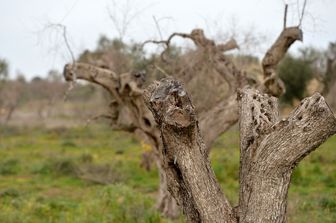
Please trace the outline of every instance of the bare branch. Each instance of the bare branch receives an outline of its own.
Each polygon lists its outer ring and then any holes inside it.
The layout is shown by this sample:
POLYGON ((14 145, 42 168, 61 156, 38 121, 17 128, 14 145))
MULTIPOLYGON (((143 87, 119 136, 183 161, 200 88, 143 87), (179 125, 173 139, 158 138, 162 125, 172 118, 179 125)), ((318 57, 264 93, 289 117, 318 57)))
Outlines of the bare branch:
POLYGON ((111 7, 107 7, 107 11, 110 18, 112 22, 114 27, 118 33, 120 39, 123 40, 123 39, 126 35, 133 21, 139 17, 143 12, 153 5, 154 4, 150 4, 141 8, 137 9, 137 7, 132 6, 130 0, 122 1, 111 0, 112 4, 112 9, 111 7), (125 4, 120 4, 118 3, 122 2, 125 4))
POLYGON ((218 44, 217 47, 220 51, 224 52, 235 49, 239 49, 239 45, 237 43, 235 39, 231 38, 229 41, 223 44, 218 44))
MULTIPOLYGON (((117 101, 118 103, 122 103, 122 101, 116 89, 118 89, 119 83, 119 77, 113 72, 109 70, 82 63, 77 63, 75 64, 76 68, 76 78, 89 81, 100 85, 110 92, 117 101)), ((64 68, 63 75, 67 82, 68 81, 72 81, 73 79, 74 71, 73 66, 75 66, 71 64, 67 64, 64 68)))
POLYGON ((301 27, 302 23, 305 13, 307 2, 307 0, 304 0, 303 7, 302 8, 301 15, 299 19, 299 22, 298 27, 301 27))
POLYGON ((161 41, 163 38, 160 27, 158 21, 154 15, 153 18, 153 19, 159 34, 161 41))
POLYGON ((158 70, 163 74, 164 74, 165 77, 168 78, 166 77, 171 77, 171 75, 170 75, 164 70, 159 66, 156 64, 154 64, 154 67, 158 70))
POLYGON ((113 117, 109 114, 99 114, 101 115, 96 115, 92 117, 90 117, 90 118, 86 120, 85 127, 88 127, 91 122, 93 121, 97 121, 99 119, 103 119, 101 118, 108 119, 112 119, 113 117))
POLYGON ((257 91, 249 89, 245 89, 239 93, 240 117, 241 158, 240 179, 239 222, 253 222, 258 223, 285 222, 286 217, 287 197, 292 171, 298 162, 324 142, 325 140, 336 132, 336 119, 332 112, 320 94, 316 94, 309 98, 303 100, 299 106, 291 113, 287 119, 279 120, 279 116, 277 103, 277 99, 266 94, 262 94, 257 91))
POLYGON ((76 69, 76 61, 75 56, 71 47, 70 42, 68 37, 67 28, 66 26, 60 23, 50 23, 44 28, 46 29, 50 29, 61 30, 63 40, 68 51, 71 57, 72 63, 73 64, 72 69, 72 79, 70 82, 69 88, 65 91, 63 98, 64 101, 66 101, 68 97, 69 94, 74 87, 76 83, 77 78, 76 69))
POLYGON ((191 35, 184 33, 174 33, 170 35, 167 40, 162 40, 158 41, 154 40, 148 40, 143 43, 142 46, 143 48, 146 44, 150 43, 155 44, 163 44, 165 46, 165 50, 162 52, 160 58, 161 56, 162 61, 167 62, 166 58, 164 58, 164 55, 169 52, 170 48, 170 45, 173 38, 177 36, 184 38, 187 38, 192 39, 191 35))
POLYGON ((297 27, 291 27, 284 29, 268 51, 266 53, 262 61, 262 65, 264 77, 264 82, 261 90, 274 96, 278 96, 282 95, 285 91, 284 85, 282 81, 278 77, 276 73, 276 68, 279 63, 283 58, 292 44, 297 40, 302 41, 303 37, 302 30, 297 27))
POLYGON ((286 29, 287 25, 286 26, 287 22, 287 18, 288 4, 285 4, 284 17, 283 29, 286 29))

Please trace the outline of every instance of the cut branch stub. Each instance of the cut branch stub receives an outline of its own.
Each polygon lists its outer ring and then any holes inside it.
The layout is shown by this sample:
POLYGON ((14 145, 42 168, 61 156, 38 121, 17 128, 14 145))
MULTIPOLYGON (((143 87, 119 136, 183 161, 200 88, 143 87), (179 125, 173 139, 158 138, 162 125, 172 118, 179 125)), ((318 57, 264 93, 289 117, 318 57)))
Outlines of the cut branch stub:
POLYGON ((148 97, 149 90, 153 89, 151 92, 150 98, 147 99, 147 103, 149 103, 149 107, 153 114, 158 124, 164 123, 172 126, 181 127, 187 127, 192 124, 196 121, 194 109, 188 96, 184 90, 181 86, 179 82, 169 78, 167 78, 150 86, 145 94, 145 98, 148 97))
POLYGON ((160 82, 157 82, 151 85, 147 90, 145 94, 145 101, 152 112, 160 128, 163 147, 161 153, 162 164, 166 174, 169 190, 182 208, 189 222, 236 222, 231 206, 224 196, 212 170, 208 158, 205 146, 200 135, 194 108, 187 94, 179 82, 172 79, 164 79, 160 82))
POLYGON ((258 92, 254 90, 245 89, 239 93, 240 115, 241 149, 240 188, 239 213, 239 222, 286 222, 287 195, 292 171, 298 162, 324 142, 327 138, 336 133, 336 120, 334 115, 321 95, 317 93, 310 97, 303 100, 299 106, 290 114, 288 118, 278 121, 278 111, 275 98, 258 92))
POLYGON ((224 52, 229 51, 235 49, 239 49, 239 46, 235 39, 231 38, 233 39, 231 39, 227 42, 223 44, 218 44, 217 48, 221 51, 224 52))

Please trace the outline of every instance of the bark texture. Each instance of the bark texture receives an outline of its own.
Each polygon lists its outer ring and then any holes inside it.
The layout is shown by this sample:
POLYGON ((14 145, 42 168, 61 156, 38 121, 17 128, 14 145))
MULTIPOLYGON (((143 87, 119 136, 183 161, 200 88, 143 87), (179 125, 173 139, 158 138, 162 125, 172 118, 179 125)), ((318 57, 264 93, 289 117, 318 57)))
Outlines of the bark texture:
POLYGON ((303 39, 303 35, 302 30, 298 27, 290 27, 286 29, 285 27, 271 47, 266 53, 262 61, 262 65, 264 76, 264 81, 261 89, 265 92, 274 96, 279 96, 285 93, 285 88, 284 84, 281 79, 279 79, 276 72, 276 68, 279 63, 283 58, 292 44, 297 40, 302 41, 303 39))
POLYGON ((175 198, 190 222, 235 222, 232 209, 224 196, 212 170, 207 155, 207 150, 200 135, 198 124, 194 108, 187 94, 178 82, 171 79, 166 79, 150 86, 148 91, 144 96, 147 104, 152 111, 160 129, 163 143, 163 147, 161 151, 163 167, 166 173, 167 178, 168 188, 175 198))
MULTIPOLYGON (((174 33, 169 37, 167 41, 150 41, 157 43, 162 43, 166 45, 166 49, 162 54, 163 60, 167 61, 165 54, 169 51, 172 38, 176 36, 189 39, 195 44, 196 49, 193 53, 195 58, 194 62, 187 66, 185 64, 181 67, 177 69, 173 76, 182 81, 189 84, 185 87, 193 93, 200 95, 194 97, 197 107, 200 106, 197 110, 200 130, 204 138, 205 148, 206 153, 209 153, 212 144, 219 136, 237 122, 239 117, 237 97, 237 90, 248 85, 248 79, 246 73, 237 68, 231 60, 223 54, 227 51, 238 48, 236 41, 232 39, 223 44, 217 44, 212 40, 207 38, 202 29, 195 29, 190 33, 174 33), (204 97, 217 88, 212 85, 212 81, 218 79, 223 80, 226 84, 226 89, 225 96, 214 100, 211 104, 208 96, 204 97), (207 83, 209 87, 202 91, 197 87, 203 85, 207 83), (194 82, 202 83, 195 87, 194 82)), ((158 160, 157 164, 160 174, 160 183, 159 196, 157 206, 164 215, 170 217, 175 217, 178 215, 176 203, 167 190, 166 181, 168 178, 162 171, 161 161, 158 157, 163 147, 163 143, 160 137, 160 131, 151 113, 147 108, 143 100, 143 88, 146 78, 144 73, 140 72, 128 72, 121 74, 116 73, 110 70, 84 63, 67 64, 64 69, 64 75, 66 80, 71 81, 76 77, 103 86, 111 95, 114 99, 110 104, 110 109, 109 114, 103 116, 111 119, 111 126, 115 129, 122 130, 135 133, 139 138, 152 146, 153 150, 153 155, 145 154, 143 158, 153 157, 158 160)), ((274 70, 276 66, 293 42, 298 39, 297 35, 298 29, 286 28, 268 52, 263 61, 264 72, 266 78, 263 89, 271 91, 272 83, 278 83, 278 79, 274 70)), ((106 64, 104 63, 100 66, 107 67, 115 67, 115 62, 110 60, 103 57, 103 61, 107 60, 106 64)), ((143 165, 146 169, 150 169, 150 165, 151 161, 144 160, 143 165)), ((212 95, 217 97, 217 93, 212 95)), ((189 56, 185 59, 190 60, 189 56)), ((254 86, 258 88, 261 86, 254 86)))
POLYGON ((336 120, 332 112, 322 96, 318 93, 308 98, 304 99, 298 107, 285 119, 279 120, 277 105, 277 100, 270 96, 251 90, 244 90, 239 94, 240 102, 240 127, 241 149, 240 187, 239 216, 240 222, 286 222, 287 194, 293 169, 301 160, 325 141, 325 140, 336 132, 336 120))
MULTIPOLYGON (((158 156, 158 152, 162 146, 159 130, 155 122, 151 113, 147 108, 142 98, 143 90, 143 85, 146 78, 144 74, 140 72, 127 72, 123 74, 118 74, 108 69, 106 69, 86 63, 67 64, 64 69, 64 76, 67 81, 72 81, 74 77, 98 84, 103 87, 110 93, 114 100, 110 104, 109 113, 103 116, 110 119, 112 128, 135 133, 139 139, 152 146, 153 150, 153 154, 148 153, 143 155, 144 159, 141 165, 150 170, 150 164, 154 162, 148 158, 155 158, 160 175, 160 180, 159 195, 157 205, 158 209, 166 216, 172 218, 176 217, 179 213, 176 203, 173 198, 167 190, 166 177, 162 170, 158 156)), ((230 86, 225 98, 219 102, 205 107, 207 109, 200 109, 200 125, 204 131, 205 140, 207 152, 209 152, 212 144, 219 136, 238 121, 238 107, 236 97, 236 90, 245 84, 245 73, 241 72, 230 60, 223 55, 223 52, 239 47, 233 39, 223 44, 216 45, 215 42, 205 37, 203 30, 195 29, 189 34, 175 34, 185 38, 189 38, 194 42, 197 47, 195 54, 197 54, 197 60, 190 69, 183 69, 174 74, 179 79, 191 83, 198 77, 203 78, 208 83, 211 79, 212 75, 216 75, 225 80, 228 86, 230 86), (214 116, 220 117, 216 120, 208 118, 214 116), (204 67, 209 68, 204 71, 204 67)), ((190 83, 189 89, 198 92, 198 88, 190 83)), ((205 101, 196 97, 199 104, 210 104, 205 101)), ((109 67, 109 64, 104 65, 104 62, 101 66, 109 67)))
POLYGON ((167 177, 169 190, 182 208, 189 222, 239 222, 258 223, 264 222, 275 223, 286 222, 287 195, 292 171, 301 160, 320 145, 329 137, 336 133, 336 118, 322 96, 318 93, 303 100, 299 106, 285 119, 280 120, 277 102, 276 98, 252 89, 245 88, 238 93, 240 113, 240 136, 241 140, 240 177, 240 195, 238 209, 234 211, 222 192, 211 168, 206 149, 201 136, 194 108, 188 95, 179 82, 172 79, 164 79, 160 82, 157 82, 150 86, 144 96, 146 102, 153 114, 160 129, 163 146, 160 151, 163 167, 167 177))

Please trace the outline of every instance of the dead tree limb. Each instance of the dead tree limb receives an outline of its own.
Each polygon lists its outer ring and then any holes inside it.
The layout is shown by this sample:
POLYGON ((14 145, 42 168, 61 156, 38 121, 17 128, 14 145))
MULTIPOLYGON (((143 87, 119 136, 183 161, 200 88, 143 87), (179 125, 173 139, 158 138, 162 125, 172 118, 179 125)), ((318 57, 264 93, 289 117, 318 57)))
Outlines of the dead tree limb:
POLYGON ((285 92, 285 88, 284 84, 281 80, 277 75, 276 70, 278 63, 283 59, 289 48, 296 40, 303 41, 303 34, 301 29, 297 27, 290 27, 284 29, 268 51, 266 53, 262 61, 262 65, 264 78, 263 85, 261 86, 261 90, 267 93, 277 97, 281 95, 285 92))
MULTIPOLYGON (((143 91, 142 86, 145 80, 144 73, 140 72, 130 72, 122 74, 117 74, 110 70, 97 67, 89 64, 81 63, 76 63, 76 70, 77 78, 91 82, 99 85, 106 89, 110 94, 114 100, 110 103, 109 113, 104 116, 109 119, 112 129, 120 130, 134 133, 139 139, 152 147, 154 152, 153 156, 157 158, 159 149, 162 145, 162 141, 157 126, 151 113, 146 106, 142 98, 143 91)), ((160 159, 155 158, 156 163, 159 171, 160 177, 159 195, 157 201, 157 207, 163 215, 171 218, 175 218, 180 214, 174 198, 170 194, 167 189, 166 177, 161 168, 160 159)), ((65 65, 63 74, 66 80, 72 80, 73 71, 72 64, 65 65)))
MULTIPOLYGON (((163 147, 163 143, 160 137, 160 130, 154 120, 153 116, 144 103, 142 96, 143 92, 142 85, 145 77, 137 72, 129 72, 122 74, 117 74, 112 71, 87 64, 80 63, 76 63, 76 70, 77 78, 86 80, 90 82, 98 84, 107 89, 114 99, 110 106, 112 127, 116 129, 132 132, 149 143, 154 149, 158 167, 160 174, 160 181, 159 196, 157 205, 164 214, 169 217, 174 217, 178 214, 174 199, 167 190, 166 182, 168 177, 163 171, 161 162, 158 158, 159 154, 163 147)), ((204 138, 206 153, 209 153, 212 143, 224 132, 237 122, 239 117, 237 97, 237 90, 248 85, 246 74, 237 68, 232 61, 222 53, 238 47, 238 44, 233 40, 223 44, 217 44, 212 40, 207 38, 202 29, 195 29, 190 33, 173 33, 167 40, 155 41, 146 41, 154 43, 165 44, 166 50, 160 55, 163 57, 164 53, 169 51, 172 38, 176 36, 190 39, 195 45, 199 60, 195 64, 184 76, 179 73, 171 75, 187 83, 191 81, 196 74, 200 75, 198 69, 202 69, 204 64, 210 69, 205 71, 214 72, 222 78, 226 82, 229 87, 225 97, 219 102, 204 109, 199 111, 199 123, 201 132, 204 138), (212 117, 218 117, 216 120, 212 117)), ((283 34, 279 41, 271 49, 267 58, 273 58, 273 53, 277 59, 268 63, 271 67, 275 67, 281 59, 289 46, 283 47, 283 38, 287 39, 287 35, 283 34), (278 57, 278 48, 280 48, 282 56, 278 57)), ((73 64, 65 65, 64 74, 66 80, 72 80, 73 64)), ((231 213, 231 208, 226 210, 231 213)))
POLYGON ((161 152, 162 164, 167 176, 168 189, 176 199, 190 222, 235 222, 232 209, 229 203, 221 191, 220 186, 216 180, 207 156, 207 151, 201 137, 194 108, 187 94, 180 84, 180 83, 171 79, 164 79, 160 83, 156 83, 150 86, 146 94, 144 95, 146 102, 153 113, 155 119, 159 126, 163 143, 161 152), (229 216, 223 219, 222 216, 229 216))
POLYGON ((285 4, 284 17, 283 25, 283 29, 286 29, 287 25, 287 16, 288 8, 288 4, 285 4))
POLYGON ((298 107, 285 119, 279 120, 277 105, 277 100, 272 97, 253 90, 244 90, 239 94, 240 114, 241 161, 240 174, 240 185, 239 216, 240 222, 286 222, 287 194, 291 175, 294 168, 301 160, 325 141, 325 140, 336 132, 336 120, 334 115, 322 96, 317 93, 311 97, 304 99, 298 107))
POLYGON ((251 89, 246 88, 239 92, 241 153, 240 182, 240 194, 238 210, 235 216, 231 207, 221 190, 216 180, 208 160, 206 149, 201 136, 195 111, 188 95, 179 82, 172 79, 164 79, 160 82, 156 82, 149 87, 144 95, 146 103, 153 114, 160 129, 163 146, 160 151, 163 167, 166 173, 169 190, 182 208, 189 222, 212 222, 273 223, 286 221, 287 196, 292 172, 296 165, 306 156, 324 142, 327 138, 336 133, 336 118, 322 96, 318 93, 308 98, 304 99, 301 103, 286 119, 280 120, 276 98, 251 89))

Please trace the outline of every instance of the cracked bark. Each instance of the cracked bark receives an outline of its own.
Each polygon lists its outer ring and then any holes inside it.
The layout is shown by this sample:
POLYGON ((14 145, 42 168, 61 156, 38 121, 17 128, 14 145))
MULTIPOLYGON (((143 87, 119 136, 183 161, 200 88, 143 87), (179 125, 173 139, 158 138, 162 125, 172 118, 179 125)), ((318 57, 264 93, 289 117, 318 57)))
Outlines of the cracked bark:
POLYGON ((240 136, 241 140, 240 179, 239 222, 286 222, 287 195, 292 171, 301 160, 325 141, 325 140, 336 132, 336 120, 334 115, 319 92, 308 98, 304 99, 298 107, 285 119, 279 120, 277 105, 277 100, 270 96, 251 90, 244 90, 239 94, 240 102, 240 136))
POLYGON ((263 84, 261 86, 261 90, 269 94, 277 97, 285 93, 285 88, 284 84, 281 79, 278 78, 276 71, 277 66, 283 58, 292 44, 296 41, 303 41, 303 35, 302 30, 298 27, 290 27, 286 29, 285 27, 271 47, 266 53, 262 61, 262 66, 263 70, 264 78, 263 84))
MULTIPOLYGON (((153 148, 157 152, 162 145, 158 130, 151 114, 143 102, 140 96, 143 90, 136 83, 140 82, 135 77, 128 73, 119 75, 110 70, 83 63, 76 63, 75 65, 67 64, 64 69, 64 76, 67 81, 71 81, 73 77, 73 72, 76 72, 76 77, 102 86, 116 99, 110 105, 110 110, 111 124, 113 128, 126 131, 133 132, 142 140, 145 138, 153 148), (151 124, 148 128, 142 120, 149 120, 151 124)), ((233 63, 224 56, 222 52, 238 48, 237 43, 233 39, 224 44, 216 45, 213 41, 206 38, 202 30, 193 30, 190 35, 182 34, 182 37, 191 36, 195 41, 195 45, 203 49, 207 49, 206 51, 202 50, 200 51, 211 58, 212 63, 217 71, 229 84, 233 90, 229 92, 227 98, 219 103, 200 114, 200 126, 206 131, 204 132, 207 151, 209 152, 212 144, 220 135, 237 122, 238 118, 238 108, 236 100, 236 90, 238 86, 238 80, 243 79, 239 70, 235 67, 233 63), (220 120, 215 121, 208 118, 215 115, 221 117, 220 120)), ((173 198, 167 190, 166 179, 165 174, 161 172, 162 168, 156 161, 160 176, 159 196, 156 205, 163 215, 172 218, 178 217, 179 212, 176 203, 173 198)), ((155 154, 150 157, 157 157, 157 154, 155 154)), ((143 166, 148 166, 145 162, 143 166)))
POLYGON ((188 96, 179 83, 171 79, 166 79, 158 83, 151 85, 144 96, 147 104, 152 111, 160 129, 163 146, 161 150, 162 164, 167 176, 168 189, 175 198, 190 222, 235 222, 232 209, 224 196, 211 168, 207 154, 207 150, 200 136, 197 119, 194 108, 188 96), (229 216, 228 218, 220 218, 224 215, 229 216))
POLYGON ((240 166, 240 192, 239 205, 235 213, 222 192, 211 168, 206 149, 201 136, 194 108, 187 94, 180 83, 172 79, 163 79, 162 81, 152 84, 147 90, 144 96, 146 102, 160 128, 163 145, 160 151, 160 156, 167 178, 169 190, 182 208, 189 222, 266 222, 275 223, 286 222, 287 195, 292 171, 301 160, 320 145, 329 137, 336 133, 336 118, 319 92, 308 98, 304 99, 301 103, 286 119, 280 120, 276 98, 248 88, 239 91, 241 153, 240 166))

